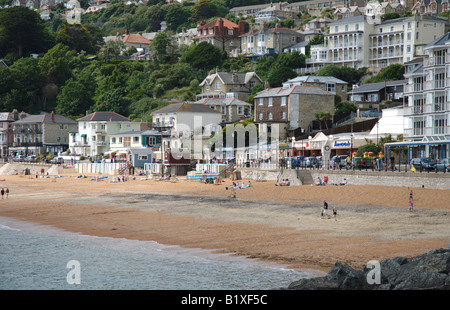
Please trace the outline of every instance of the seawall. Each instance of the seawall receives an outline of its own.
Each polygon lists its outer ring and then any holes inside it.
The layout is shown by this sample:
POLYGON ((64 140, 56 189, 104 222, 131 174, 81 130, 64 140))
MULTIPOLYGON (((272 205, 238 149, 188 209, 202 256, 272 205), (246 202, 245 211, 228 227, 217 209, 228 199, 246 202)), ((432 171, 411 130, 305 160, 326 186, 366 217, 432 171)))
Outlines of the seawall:
MULTIPOLYGON (((326 177, 328 180, 328 184, 340 184, 345 178, 348 184, 359 185, 374 185, 389 186, 412 187, 421 187, 437 189, 450 189, 450 173, 437 172, 409 172, 360 170, 332 170, 310 169, 299 169, 299 175, 301 178, 299 185, 304 185, 317 184, 319 176, 322 180, 326 177)), ((255 175, 264 175, 266 180, 276 180, 280 174, 280 169, 237 168, 242 172, 242 178, 245 178, 251 171, 253 180, 255 175)), ((297 175, 295 169, 287 169, 284 171, 293 171, 289 174, 290 180, 297 175)))

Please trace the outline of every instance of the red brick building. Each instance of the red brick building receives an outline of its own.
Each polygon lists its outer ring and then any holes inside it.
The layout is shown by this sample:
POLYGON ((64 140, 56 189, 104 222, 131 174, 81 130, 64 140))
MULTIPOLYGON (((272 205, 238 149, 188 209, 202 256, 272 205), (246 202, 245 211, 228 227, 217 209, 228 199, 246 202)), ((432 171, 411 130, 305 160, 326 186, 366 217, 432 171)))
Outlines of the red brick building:
POLYGON ((218 18, 208 23, 206 23, 202 20, 197 29, 197 35, 195 38, 200 42, 205 41, 213 45, 230 54, 236 49, 240 49, 240 35, 245 34, 245 25, 241 20, 238 25, 224 18, 218 18))

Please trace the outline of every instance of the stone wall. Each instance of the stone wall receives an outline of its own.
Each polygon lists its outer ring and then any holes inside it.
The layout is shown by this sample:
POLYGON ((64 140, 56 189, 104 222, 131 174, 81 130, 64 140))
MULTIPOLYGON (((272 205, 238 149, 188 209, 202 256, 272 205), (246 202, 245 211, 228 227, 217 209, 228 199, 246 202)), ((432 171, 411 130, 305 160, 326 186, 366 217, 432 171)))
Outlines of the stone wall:
POLYGON ((314 182, 318 183, 318 177, 324 178, 325 176, 328 177, 328 184, 338 184, 342 182, 344 178, 347 180, 348 184, 361 185, 374 185, 391 186, 414 187, 421 187, 439 189, 450 189, 450 174, 430 172, 389 172, 367 171, 328 170, 310 170, 311 175, 314 182))
MULTIPOLYGON (((411 187, 421 187, 439 189, 450 189, 450 173, 420 172, 393 172, 363 171, 341 170, 324 170, 302 169, 300 172, 302 176, 304 185, 317 184, 319 176, 322 180, 326 177, 328 178, 328 184, 338 184, 342 182, 344 178, 347 180, 348 184, 361 185, 373 185, 411 187), (311 174, 311 178, 306 178, 307 173, 311 174)), ((237 168, 241 171, 242 178, 247 177, 250 172, 252 172, 252 180, 254 180, 256 175, 264 174, 266 180, 277 180, 280 173, 280 169, 237 168)), ((291 169, 292 173, 287 174, 286 171, 284 175, 291 180, 291 185, 300 185, 303 183, 295 181, 296 173, 295 169, 291 169)), ((287 168, 285 171, 291 170, 287 168)))

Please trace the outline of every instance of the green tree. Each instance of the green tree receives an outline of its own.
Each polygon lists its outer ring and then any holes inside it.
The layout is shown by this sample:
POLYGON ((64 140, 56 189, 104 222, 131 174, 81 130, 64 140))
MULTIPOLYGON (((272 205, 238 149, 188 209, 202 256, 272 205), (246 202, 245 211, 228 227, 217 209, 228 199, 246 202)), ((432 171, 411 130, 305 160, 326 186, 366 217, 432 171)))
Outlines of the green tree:
POLYGON ((353 68, 342 66, 338 66, 330 64, 326 65, 317 71, 314 75, 319 76, 333 76, 346 82, 350 84, 355 84, 359 81, 360 77, 361 79, 360 72, 353 68))
POLYGON ((85 74, 83 75, 79 74, 76 79, 72 78, 65 83, 57 97, 56 113, 68 116, 75 116, 84 114, 86 110, 90 110, 94 102, 93 97, 94 99, 96 85, 94 78, 91 74, 85 74))
POLYGON ((43 52, 48 48, 53 45, 53 39, 45 27, 38 14, 34 11, 22 6, 15 6, 15 7, 4 9, 0 9, 0 57, 3 57, 9 53, 13 53, 19 57, 27 56, 31 53, 39 53, 43 52))
POLYGON ((37 112, 45 108, 42 99, 42 90, 44 86, 44 81, 42 72, 37 59, 29 57, 25 58, 22 58, 13 63, 10 67, 0 67, 0 108, 4 111, 12 111, 12 109, 16 109, 20 111, 27 111, 28 113, 37 112))
POLYGON ((105 92, 100 95, 93 106, 93 111, 110 111, 115 112, 122 115, 129 115, 127 107, 130 101, 125 97, 125 91, 121 88, 116 88, 105 92))
POLYGON ((367 80, 366 83, 375 83, 379 82, 396 80, 400 80, 404 79, 404 76, 405 68, 403 65, 399 64, 392 64, 382 70, 381 72, 367 80))
POLYGON ((176 5, 178 6, 173 6, 167 13, 165 17, 165 19, 168 25, 168 29, 175 31, 181 26, 189 23, 191 15, 190 8, 184 7, 180 5, 176 5))
POLYGON ((207 42, 203 41, 196 45, 195 45, 182 55, 181 60, 182 62, 189 63, 194 68, 208 70, 215 67, 220 65, 224 59, 224 56, 221 50, 211 44, 207 42))
POLYGON ((71 49, 75 50, 79 52, 84 51, 89 54, 95 54, 98 50, 100 45, 103 41, 101 36, 101 32, 94 26, 85 27, 85 26, 78 24, 69 24, 66 22, 64 22, 59 29, 56 36, 56 42, 61 43, 67 46, 71 49))
POLYGON ((63 85, 67 79, 71 77, 73 69, 80 64, 76 51, 72 50, 67 46, 60 43, 49 50, 47 52, 43 57, 39 58, 39 65, 48 83, 53 83, 59 86, 63 85))

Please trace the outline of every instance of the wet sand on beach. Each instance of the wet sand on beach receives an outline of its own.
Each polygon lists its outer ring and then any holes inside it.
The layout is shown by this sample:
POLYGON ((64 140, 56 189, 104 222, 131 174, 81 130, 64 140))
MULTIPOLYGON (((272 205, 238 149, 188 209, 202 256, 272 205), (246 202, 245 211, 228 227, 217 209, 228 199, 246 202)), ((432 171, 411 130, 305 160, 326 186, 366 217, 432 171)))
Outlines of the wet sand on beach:
POLYGON ((385 186, 348 185, 344 186, 298 186, 282 187, 276 186, 274 181, 252 182, 253 187, 236 190, 237 199, 228 198, 232 181, 228 179, 220 185, 213 185, 198 183, 158 181, 137 179, 118 183, 109 182, 110 178, 99 181, 68 175, 57 178, 42 178, 36 179, 32 176, 9 176, 2 176, 1 187, 10 188, 10 194, 0 202, 0 215, 51 226, 66 230, 90 235, 155 241, 164 244, 207 249, 223 253, 229 253, 284 264, 291 268, 312 269, 327 272, 337 262, 346 263, 356 269, 362 268, 371 260, 379 260, 401 256, 414 256, 436 248, 446 247, 450 242, 450 190, 385 186), (328 202, 331 219, 322 219, 320 214, 324 199, 328 202), (414 195, 414 211, 410 213, 408 199, 411 188, 414 195), (337 220, 333 219, 332 208, 338 208, 337 220))

